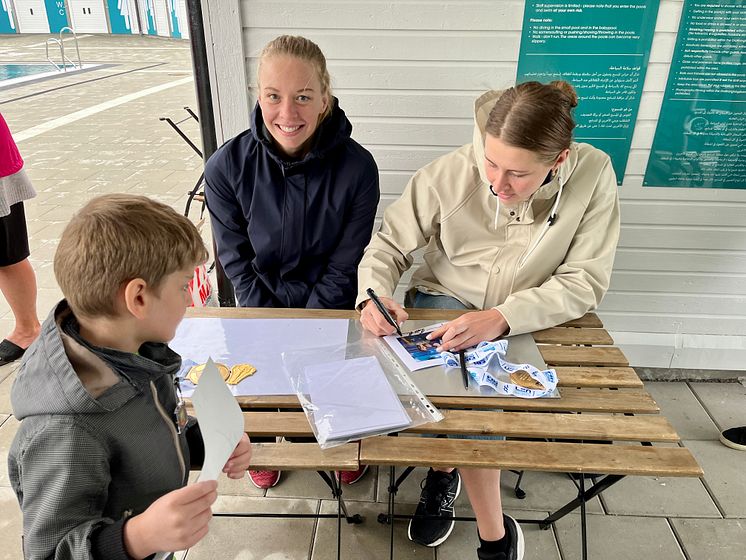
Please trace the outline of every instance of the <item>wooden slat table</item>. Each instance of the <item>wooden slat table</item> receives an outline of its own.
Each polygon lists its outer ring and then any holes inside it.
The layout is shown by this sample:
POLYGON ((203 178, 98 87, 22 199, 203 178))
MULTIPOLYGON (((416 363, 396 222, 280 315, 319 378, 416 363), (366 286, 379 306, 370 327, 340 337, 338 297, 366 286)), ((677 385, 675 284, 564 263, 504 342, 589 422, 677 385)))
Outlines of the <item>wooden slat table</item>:
MULTIPOLYGON (((703 472, 690 452, 680 444, 680 438, 664 417, 621 351, 616 347, 597 316, 591 313, 561 326, 536 332, 534 337, 548 366, 557 369, 560 398, 531 400, 493 397, 431 397, 431 401, 444 413, 444 420, 405 431, 397 437, 383 436, 370 438, 329 450, 321 450, 316 443, 269 443, 253 444, 252 468, 264 469, 273 468, 327 470, 354 470, 363 465, 390 466, 391 485, 398 485, 409 470, 395 482, 393 476, 395 466, 413 467, 417 466, 490 468, 602 474, 588 490, 581 476, 579 497, 538 523, 545 528, 574 509, 581 508, 583 550, 585 556, 585 503, 627 475, 702 477, 703 472), (501 435, 511 439, 503 441, 415 437, 420 434, 465 435, 501 435), (613 445, 593 445, 599 441, 617 443, 613 445)), ((311 437, 312 431, 295 395, 255 397, 237 397, 244 411, 246 433, 257 436, 311 437)), ((207 308, 189 310, 189 317, 258 318, 331 318, 357 319, 357 313, 348 311, 274 309, 207 308)), ((412 320, 442 321, 452 319, 465 312, 452 310, 408 310, 412 320)), ((395 515, 392 492, 386 521, 405 516, 395 515)))

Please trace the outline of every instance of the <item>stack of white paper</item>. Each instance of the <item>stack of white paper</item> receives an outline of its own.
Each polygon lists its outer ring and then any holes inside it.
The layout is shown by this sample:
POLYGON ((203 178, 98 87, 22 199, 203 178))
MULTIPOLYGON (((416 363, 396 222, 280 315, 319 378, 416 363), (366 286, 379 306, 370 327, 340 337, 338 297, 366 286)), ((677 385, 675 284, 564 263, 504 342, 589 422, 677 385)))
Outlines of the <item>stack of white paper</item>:
POLYGON ((317 428, 317 439, 321 445, 329 441, 351 440, 401 429, 410 425, 411 421, 386 376, 376 357, 364 357, 305 366, 304 373, 308 397, 315 410, 313 420, 317 428))

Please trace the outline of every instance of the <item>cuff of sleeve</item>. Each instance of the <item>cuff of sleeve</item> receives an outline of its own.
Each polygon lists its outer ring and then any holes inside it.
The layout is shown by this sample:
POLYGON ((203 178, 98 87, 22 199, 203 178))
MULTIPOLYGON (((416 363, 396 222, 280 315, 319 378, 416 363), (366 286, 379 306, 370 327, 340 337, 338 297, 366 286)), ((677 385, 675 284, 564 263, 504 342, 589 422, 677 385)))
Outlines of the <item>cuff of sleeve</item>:
POLYGON ((123 528, 126 520, 123 518, 115 522, 103 525, 91 535, 91 556, 95 559, 118 560, 132 560, 125 550, 123 539, 123 528))
POLYGON ((507 313, 504 305, 500 305, 492 308, 498 311, 502 315, 506 322, 508 327, 506 331, 500 337, 506 336, 510 334, 516 335, 517 334, 523 334, 519 333, 513 329, 513 322, 508 311, 507 313))

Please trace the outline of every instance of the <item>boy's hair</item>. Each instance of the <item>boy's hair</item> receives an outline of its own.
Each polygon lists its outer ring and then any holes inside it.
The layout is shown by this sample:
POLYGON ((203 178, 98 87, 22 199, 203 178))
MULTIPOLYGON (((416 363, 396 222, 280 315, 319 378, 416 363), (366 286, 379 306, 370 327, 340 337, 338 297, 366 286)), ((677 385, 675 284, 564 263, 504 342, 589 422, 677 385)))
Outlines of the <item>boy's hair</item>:
POLYGON ((166 276, 178 270, 200 264, 207 260, 208 254, 200 235, 191 221, 166 205, 143 196, 123 194, 111 194, 94 198, 75 214, 63 232, 54 260, 54 274, 74 314, 91 317, 116 315, 116 296, 122 285, 136 278, 141 278, 157 293, 166 276))

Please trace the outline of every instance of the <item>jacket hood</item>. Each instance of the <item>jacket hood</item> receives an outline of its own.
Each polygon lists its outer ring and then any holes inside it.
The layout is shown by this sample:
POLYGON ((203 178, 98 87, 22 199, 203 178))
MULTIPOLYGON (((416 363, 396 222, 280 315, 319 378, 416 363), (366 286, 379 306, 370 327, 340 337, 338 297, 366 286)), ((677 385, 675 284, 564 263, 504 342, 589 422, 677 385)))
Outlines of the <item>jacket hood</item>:
POLYGON ((275 146, 271 135, 264 124, 261 108, 258 101, 250 117, 251 131, 253 136, 268 152, 275 161, 286 167, 291 167, 310 160, 323 157, 341 143, 351 137, 352 125, 339 105, 337 97, 332 97, 332 109, 330 113, 319 125, 314 134, 310 151, 300 161, 289 161, 285 159, 275 146))
MULTIPOLYGON (((484 165, 485 157, 484 145, 486 133, 485 129, 489 114, 505 90, 491 90, 486 92, 475 101, 474 108, 474 118, 473 151, 475 160, 481 179, 485 185, 489 185, 484 165)), ((570 148, 570 154, 566 161, 560 165, 558 172, 552 180, 545 184, 532 196, 530 200, 544 200, 552 197, 558 192, 560 184, 565 185, 575 168, 578 160, 577 146, 574 142, 570 148)))
POLYGON ((41 334, 25 353, 11 391, 11 400, 14 414, 18 419, 41 414, 96 414, 109 412, 118 409, 139 393, 148 390, 149 382, 165 375, 175 375, 181 364, 181 358, 165 344, 144 343, 137 354, 93 346, 79 336, 77 322, 65 299, 52 310, 42 326, 41 334))

